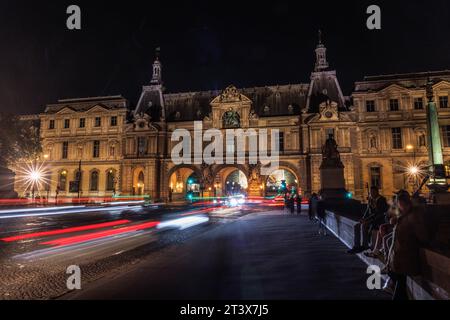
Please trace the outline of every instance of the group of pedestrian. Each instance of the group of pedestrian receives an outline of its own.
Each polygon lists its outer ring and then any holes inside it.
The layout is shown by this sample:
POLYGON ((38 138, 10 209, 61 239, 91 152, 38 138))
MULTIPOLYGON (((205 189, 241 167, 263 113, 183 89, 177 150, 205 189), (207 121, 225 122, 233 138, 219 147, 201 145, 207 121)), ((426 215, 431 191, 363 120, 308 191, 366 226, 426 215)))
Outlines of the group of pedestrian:
POLYGON ((299 193, 291 192, 286 192, 284 196, 285 211, 286 210, 292 214, 296 214, 295 213, 296 210, 297 214, 301 214, 302 207, 302 197, 299 193))
POLYGON ((407 276, 417 276, 420 272, 419 250, 421 246, 427 243, 429 239, 429 233, 425 223, 424 206, 416 205, 408 192, 404 190, 399 191, 394 197, 392 205, 388 205, 386 198, 379 194, 378 188, 372 187, 370 191, 369 204, 363 217, 354 228, 355 245, 348 253, 359 253, 367 250, 364 254, 370 257, 377 258, 385 263, 385 267, 381 272, 388 275, 388 280, 384 286, 385 290, 392 293, 394 300, 407 300, 407 276))

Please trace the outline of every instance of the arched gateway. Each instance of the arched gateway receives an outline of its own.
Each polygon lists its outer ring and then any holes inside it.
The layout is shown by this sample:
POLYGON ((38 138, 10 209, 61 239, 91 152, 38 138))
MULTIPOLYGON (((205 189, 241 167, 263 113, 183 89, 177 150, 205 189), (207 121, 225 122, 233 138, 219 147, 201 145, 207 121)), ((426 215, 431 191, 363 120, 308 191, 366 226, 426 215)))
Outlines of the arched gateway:
POLYGON ((180 201, 188 199, 191 196, 203 198, 228 196, 236 194, 243 194, 249 196, 273 196, 278 194, 284 185, 290 190, 293 188, 301 192, 298 173, 288 165, 283 165, 275 169, 267 176, 260 175, 260 166, 254 165, 237 165, 181 165, 175 166, 168 170, 167 174, 168 196, 168 201, 180 201))

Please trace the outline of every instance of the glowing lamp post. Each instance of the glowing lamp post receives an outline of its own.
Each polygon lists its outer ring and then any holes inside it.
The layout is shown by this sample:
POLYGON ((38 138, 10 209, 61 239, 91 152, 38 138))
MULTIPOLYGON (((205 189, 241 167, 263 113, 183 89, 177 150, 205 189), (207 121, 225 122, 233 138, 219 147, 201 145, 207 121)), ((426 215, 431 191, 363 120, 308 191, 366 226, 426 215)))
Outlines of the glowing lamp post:
POLYGON ((32 185, 32 201, 35 202, 35 190, 36 186, 40 184, 42 177, 42 173, 39 171, 35 169, 36 170, 32 170, 29 174, 29 179, 32 185))

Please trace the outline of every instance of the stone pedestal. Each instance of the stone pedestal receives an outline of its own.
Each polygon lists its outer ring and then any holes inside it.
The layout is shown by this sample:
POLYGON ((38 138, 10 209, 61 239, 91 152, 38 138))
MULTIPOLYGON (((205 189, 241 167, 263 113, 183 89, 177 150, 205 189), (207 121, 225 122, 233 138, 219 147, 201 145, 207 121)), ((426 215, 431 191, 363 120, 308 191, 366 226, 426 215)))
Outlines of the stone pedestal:
POLYGON ((320 192, 322 199, 345 199, 348 193, 345 188, 344 167, 341 162, 334 165, 324 165, 324 164, 320 167, 321 183, 321 188, 320 192))
POLYGON ((15 173, 11 170, 4 167, 0 167, 0 198, 7 199, 17 198, 18 194, 14 191, 15 173))

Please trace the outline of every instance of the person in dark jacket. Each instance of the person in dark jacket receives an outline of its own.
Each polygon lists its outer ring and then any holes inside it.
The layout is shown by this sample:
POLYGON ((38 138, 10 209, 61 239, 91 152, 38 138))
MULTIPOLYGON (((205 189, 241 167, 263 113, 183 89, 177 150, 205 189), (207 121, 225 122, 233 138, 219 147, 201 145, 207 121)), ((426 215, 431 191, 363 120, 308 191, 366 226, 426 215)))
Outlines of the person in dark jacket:
POLYGON ((296 194, 292 193, 291 193, 289 197, 289 205, 290 213, 293 214, 295 213, 295 208, 296 194))
POLYGON ((395 284, 393 300, 408 300, 407 289, 407 276, 416 276, 420 274, 420 262, 419 253, 420 247, 428 242, 430 237, 428 228, 426 226, 423 206, 414 206, 407 191, 402 190, 398 194, 397 202, 400 211, 400 215, 394 228, 394 232, 393 243, 388 260, 388 274, 395 284))
POLYGON ((381 196, 377 187, 372 186, 370 190, 370 196, 368 205, 368 209, 360 221, 354 227, 354 247, 347 253, 359 253, 369 249, 369 241, 372 230, 377 230, 380 226, 386 222, 386 213, 389 208, 389 206, 385 197, 381 196), (360 242, 362 237, 362 243, 360 242))
POLYGON ((312 195, 310 196, 308 208, 308 214, 309 218, 311 221, 314 220, 316 214, 317 208, 318 195, 316 193, 312 193, 312 195))
POLYGON ((297 194, 296 202, 297 206, 297 214, 301 214, 302 206, 302 198, 300 194, 297 194))

